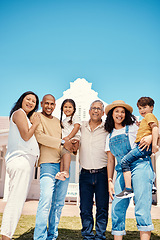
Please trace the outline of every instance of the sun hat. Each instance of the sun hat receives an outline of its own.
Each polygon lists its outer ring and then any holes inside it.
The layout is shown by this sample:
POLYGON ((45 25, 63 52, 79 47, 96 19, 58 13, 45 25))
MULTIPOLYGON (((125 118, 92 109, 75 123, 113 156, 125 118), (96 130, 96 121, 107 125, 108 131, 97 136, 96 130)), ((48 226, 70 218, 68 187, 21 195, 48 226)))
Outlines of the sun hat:
POLYGON ((114 101, 110 104, 107 105, 105 109, 105 114, 107 115, 110 110, 116 107, 122 107, 126 108, 131 114, 133 112, 133 108, 129 105, 127 104, 122 100, 117 100, 115 101, 114 101))

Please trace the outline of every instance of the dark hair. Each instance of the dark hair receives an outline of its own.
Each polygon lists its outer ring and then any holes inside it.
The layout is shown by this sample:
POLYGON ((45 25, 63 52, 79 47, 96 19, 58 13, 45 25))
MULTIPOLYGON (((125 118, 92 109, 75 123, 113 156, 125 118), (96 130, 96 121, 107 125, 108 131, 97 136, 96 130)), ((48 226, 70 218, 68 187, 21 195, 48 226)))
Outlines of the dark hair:
MULTIPOLYGON (((113 118, 113 111, 116 107, 112 109, 108 112, 106 119, 104 127, 107 132, 111 133, 113 129, 115 126, 113 118)), ((122 121, 122 126, 131 125, 136 121, 136 119, 134 115, 129 112, 126 108, 124 108, 125 110, 125 118, 123 122, 122 121)))
POLYGON ((37 95, 33 92, 32 91, 28 91, 24 93, 23 93, 14 105, 10 112, 10 115, 9 116, 10 118, 13 113, 14 112, 22 107, 22 103, 24 98, 28 95, 31 94, 35 96, 36 98, 36 105, 34 109, 30 112, 29 112, 27 116, 28 116, 29 119, 33 113, 34 112, 38 110, 39 103, 39 99, 37 95))
POLYGON ((61 109, 60 124, 62 128, 64 128, 62 123, 63 109, 64 105, 68 102, 71 103, 74 109, 74 110, 69 121, 67 122, 71 125, 72 124, 72 120, 73 116, 76 111, 76 105, 74 101, 75 100, 70 99, 66 99, 62 102, 61 109))
POLYGON ((137 102, 137 107, 142 106, 147 106, 147 105, 151 107, 152 105, 154 108, 154 103, 155 103, 153 99, 149 97, 141 97, 137 102))

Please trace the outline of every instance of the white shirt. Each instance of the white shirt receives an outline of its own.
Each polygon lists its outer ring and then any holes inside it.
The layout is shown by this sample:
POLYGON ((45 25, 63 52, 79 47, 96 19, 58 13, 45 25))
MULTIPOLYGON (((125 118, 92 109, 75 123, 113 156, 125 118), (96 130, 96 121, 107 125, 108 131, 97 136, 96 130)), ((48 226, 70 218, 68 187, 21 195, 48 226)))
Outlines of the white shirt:
MULTIPOLYGON (((14 112, 11 117, 10 121, 10 125, 8 141, 8 145, 7 152, 5 158, 6 162, 11 160, 18 156, 27 155, 31 155, 37 157, 38 160, 39 154, 39 147, 36 139, 34 135, 27 141, 24 141, 21 136, 17 126, 12 120, 14 112)), ((29 127, 29 129, 32 125, 29 120, 27 116, 27 114, 26 116, 29 127)), ((23 109, 19 109, 16 111, 22 111, 25 113, 23 109)))
MULTIPOLYGON (((136 141, 136 133, 137 135, 138 126, 135 124, 131 125, 129 125, 129 132, 128 130, 130 144, 132 149, 136 146, 135 139, 136 141)), ((125 131, 126 127, 124 127, 120 129, 115 129, 114 127, 111 138, 118 135, 123 134, 125 134, 125 131)), ((106 153, 108 151, 110 151, 109 144, 109 138, 110 134, 108 134, 106 140, 106 144, 105 149, 106 153)))
POLYGON ((107 166, 107 155, 105 151, 105 146, 107 133, 104 128, 104 124, 103 122, 92 131, 91 132, 90 126, 88 121, 86 122, 82 122, 81 131, 80 153, 80 164, 82 168, 87 169, 99 169, 107 166))
MULTIPOLYGON (((73 129, 75 124, 80 124, 81 126, 81 121, 78 115, 74 114, 72 120, 72 124, 69 123, 68 121, 69 121, 71 117, 70 116, 65 118, 63 121, 63 126, 64 128, 62 130, 62 138, 66 137, 70 134, 73 129)), ((80 139, 80 137, 81 133, 80 130, 79 130, 74 137, 80 139)))

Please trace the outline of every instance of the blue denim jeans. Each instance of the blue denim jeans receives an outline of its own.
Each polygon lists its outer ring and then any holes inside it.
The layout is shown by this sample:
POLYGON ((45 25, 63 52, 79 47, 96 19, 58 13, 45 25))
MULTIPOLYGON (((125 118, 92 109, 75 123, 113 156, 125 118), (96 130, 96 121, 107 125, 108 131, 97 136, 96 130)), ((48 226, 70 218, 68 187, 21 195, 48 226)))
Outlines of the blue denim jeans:
MULTIPOLYGON (((132 177, 132 185, 135 196, 134 198, 135 204, 135 215, 137 223, 137 227, 139 231, 150 231, 154 229, 152 222, 151 215, 152 193, 152 189, 153 179, 154 175, 150 157, 148 155, 147 157, 138 159, 130 164, 131 173, 132 177)), ((128 133, 128 126, 126 126, 126 134, 121 134, 113 137, 111 132, 110 137, 109 144, 111 153, 116 157, 117 161, 117 165, 115 169, 117 170, 117 175, 115 183, 115 194, 119 194, 123 190, 125 186, 123 174, 121 166, 121 161, 124 156, 131 150, 128 133)), ((127 208, 128 208, 130 199, 126 198, 127 199, 121 199, 114 197, 112 204, 112 235, 126 235, 125 228, 125 220, 127 208)))
POLYGON ((58 226, 61 214, 62 209, 64 205, 65 198, 67 191, 69 180, 69 178, 64 181, 57 180, 56 181, 55 176, 60 170, 60 164, 58 163, 44 163, 40 165, 40 198, 37 211, 36 218, 36 222, 34 234, 34 240, 53 240, 57 239, 58 235, 58 226), (47 229, 47 221, 48 223, 48 232, 47 229))
POLYGON ((105 235, 107 223, 108 223, 108 204, 109 202, 108 185, 107 170, 105 167, 104 171, 96 173, 91 173, 85 172, 81 170, 79 183, 80 189, 80 213, 82 224, 82 228, 81 232, 84 239, 96 239, 94 240, 106 239, 105 235), (94 236, 93 229, 94 222, 93 217, 93 199, 95 193, 96 209, 96 223, 95 227, 96 229, 96 233, 94 236))
MULTIPOLYGON (((134 199, 135 203, 135 215, 137 223, 137 227, 139 231, 150 231, 154 229, 151 218, 151 213, 150 215, 152 200, 152 194, 153 172, 150 165, 150 162, 145 160, 138 160, 135 164, 135 166, 131 166, 132 182, 133 190, 135 195, 134 199)), ((126 234, 125 229, 125 218, 127 209, 129 205, 130 199, 131 198, 121 199, 115 197, 112 203, 112 234, 115 235, 124 235, 126 234)), ((124 180, 123 173, 122 171, 117 171, 117 175, 115 183, 115 194, 118 194, 124 190, 125 184, 124 180)))
POLYGON ((122 172, 130 171, 130 164, 135 161, 139 159, 140 158, 145 158, 146 156, 150 156, 152 153, 152 148, 151 144, 147 152, 146 148, 142 151, 139 147, 139 143, 137 143, 137 146, 127 153, 123 158, 121 162, 122 171, 124 171, 122 172))

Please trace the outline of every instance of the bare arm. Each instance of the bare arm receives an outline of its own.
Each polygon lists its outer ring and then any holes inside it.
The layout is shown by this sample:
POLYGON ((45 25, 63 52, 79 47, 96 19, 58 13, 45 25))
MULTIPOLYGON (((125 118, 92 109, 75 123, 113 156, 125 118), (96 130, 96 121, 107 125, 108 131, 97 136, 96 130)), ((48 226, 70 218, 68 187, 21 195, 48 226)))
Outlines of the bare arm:
POLYGON ((115 194, 113 180, 114 171, 115 167, 115 158, 111 152, 109 151, 107 152, 108 162, 107 166, 108 176, 108 182, 109 190, 109 194, 112 200, 113 200, 114 196, 112 195, 115 194))
POLYGON ((32 126, 29 128, 26 116, 24 112, 20 110, 18 111, 16 111, 13 115, 12 121, 13 119, 13 121, 17 126, 21 136, 24 141, 28 141, 33 135, 35 131, 35 130, 39 124, 40 122, 40 118, 38 114, 36 112, 34 115, 32 123, 32 126))
POLYGON ((69 140, 74 137, 79 130, 80 128, 80 124, 76 123, 75 125, 74 123, 74 127, 72 131, 71 132, 67 137, 63 138, 65 140, 69 140))
POLYGON ((152 128, 152 153, 156 153, 159 149, 158 144, 157 146, 158 141, 159 131, 158 127, 156 123, 150 123, 150 127, 152 128))

